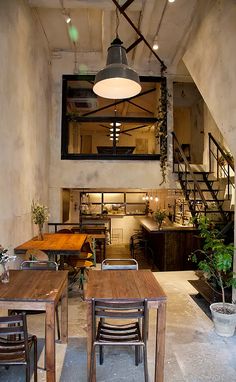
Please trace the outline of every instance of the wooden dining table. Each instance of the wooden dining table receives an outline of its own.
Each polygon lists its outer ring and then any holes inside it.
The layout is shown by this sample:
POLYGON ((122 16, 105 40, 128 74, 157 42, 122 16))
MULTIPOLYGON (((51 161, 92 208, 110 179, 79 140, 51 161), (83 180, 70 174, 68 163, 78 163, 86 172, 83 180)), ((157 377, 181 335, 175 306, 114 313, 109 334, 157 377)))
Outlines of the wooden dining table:
POLYGON ((60 256, 61 269, 63 268, 64 260, 64 256, 74 254, 79 254, 84 243, 87 237, 87 234, 79 234, 57 233, 46 233, 43 235, 44 239, 39 241, 37 237, 35 237, 28 241, 18 246, 14 250, 15 254, 25 254, 29 250, 34 250, 36 249, 41 250, 47 253, 50 259, 54 260, 56 256, 60 256))
POLYGON ((67 292, 68 288, 67 284, 68 276, 68 272, 64 271, 28 270, 10 270, 10 281, 6 284, 0 283, 0 309, 15 310, 24 310, 22 311, 32 310, 45 311, 46 313, 45 323, 46 343, 46 382, 56 382, 56 365, 55 342, 55 309, 60 299, 61 303, 61 343, 67 343, 68 339, 68 296, 67 292))
MULTIPOLYGON (((135 301, 147 299, 149 309, 153 308, 157 310, 156 324, 155 351, 155 373, 154 382, 163 382, 164 378, 164 365, 165 343, 166 309, 166 304, 167 298, 163 290, 150 270, 116 270, 96 271, 90 270, 85 291, 85 300, 88 304, 87 311, 87 324, 88 328, 87 339, 87 347, 88 361, 87 365, 89 374, 91 358, 92 319, 92 299, 104 299, 104 301, 115 301, 124 300, 135 301)), ((92 380, 96 381, 95 371, 92 380)))

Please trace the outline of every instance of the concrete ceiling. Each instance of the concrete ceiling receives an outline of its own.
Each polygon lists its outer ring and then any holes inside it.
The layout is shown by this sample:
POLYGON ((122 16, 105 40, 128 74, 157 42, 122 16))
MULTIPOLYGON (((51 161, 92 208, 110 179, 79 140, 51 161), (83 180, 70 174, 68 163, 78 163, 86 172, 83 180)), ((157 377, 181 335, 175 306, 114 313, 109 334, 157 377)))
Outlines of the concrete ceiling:
MULTIPOLYGON (((92 55, 105 65, 107 49, 116 34, 116 8, 112 0, 28 0, 29 5, 37 15, 45 34, 52 53, 68 54, 72 52, 83 56, 83 62, 89 67, 89 59, 92 55), (74 26, 78 32, 78 39, 73 42, 70 37, 68 29, 74 26), (71 23, 66 24, 63 14, 63 9, 71 16, 71 23), (88 59, 86 64, 86 56, 88 59)), ((167 72, 174 73, 184 52, 184 47, 197 5, 197 0, 175 0, 174 4, 166 0, 135 0, 124 10, 151 47, 156 36, 160 47, 156 52, 167 67, 167 72)), ((158 74, 160 70, 160 63, 143 41, 128 53, 129 64, 142 73, 158 74)), ((127 49, 139 37, 136 32, 123 16, 119 13, 119 21, 118 34, 127 49)), ((122 6, 127 0, 120 0, 118 5, 122 6)), ((186 71, 181 63, 181 70, 186 71)))

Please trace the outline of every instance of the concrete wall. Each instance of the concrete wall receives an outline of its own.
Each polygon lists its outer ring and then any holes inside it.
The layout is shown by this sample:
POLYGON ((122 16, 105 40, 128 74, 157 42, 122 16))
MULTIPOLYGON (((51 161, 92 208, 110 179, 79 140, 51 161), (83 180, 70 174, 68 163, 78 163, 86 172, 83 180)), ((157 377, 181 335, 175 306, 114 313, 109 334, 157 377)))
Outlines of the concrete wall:
POLYGON ((11 250, 18 244, 32 237, 34 228, 31 219, 31 204, 33 199, 39 199, 46 204, 48 203, 48 175, 49 145, 48 134, 50 114, 50 73, 48 48, 43 33, 35 15, 27 6, 25 0, 13 0, 9 1, 0 1, 0 114, 0 156, 0 243, 11 250))
MULTIPOLYGON (((235 49, 236 21, 236 6, 234 0, 213 0, 207 1, 203 0, 199 0, 198 12, 195 16, 195 24, 193 25, 192 34, 186 51, 184 55, 183 60, 186 66, 203 97, 213 118, 220 130, 227 145, 235 158, 236 154, 236 110, 235 106, 236 92, 236 54, 235 49)), ((236 271, 236 257, 235 255, 234 268, 236 271)), ((234 292, 234 299, 236 299, 236 289, 234 292)), ((235 242, 236 240, 236 228, 235 230, 235 242)))
MULTIPOLYGON (((61 205, 61 188, 68 188, 136 188, 157 189, 162 180, 159 161, 135 161, 131 160, 127 161, 109 160, 61 160, 61 109, 62 87, 62 74, 73 74, 73 56, 65 54, 59 56, 55 56, 53 62, 53 109, 52 107, 53 118, 51 127, 50 142, 51 151, 50 158, 50 184, 49 188, 50 202, 51 222, 60 222, 62 214, 61 205)), ((92 60, 86 65, 92 74, 95 70, 96 62, 92 60)), ((83 58, 81 54, 78 59, 83 64, 83 58)), ((162 187, 169 187, 165 183, 162 187)))
POLYGON ((219 0, 205 1, 199 0, 198 13, 195 18, 196 23, 193 27, 192 36, 189 42, 188 47, 184 55, 183 60, 192 77, 203 97, 216 123, 224 137, 232 153, 236 154, 236 136, 235 132, 236 124, 235 92, 236 86, 236 58, 234 37, 236 33, 236 8, 234 0, 219 0))

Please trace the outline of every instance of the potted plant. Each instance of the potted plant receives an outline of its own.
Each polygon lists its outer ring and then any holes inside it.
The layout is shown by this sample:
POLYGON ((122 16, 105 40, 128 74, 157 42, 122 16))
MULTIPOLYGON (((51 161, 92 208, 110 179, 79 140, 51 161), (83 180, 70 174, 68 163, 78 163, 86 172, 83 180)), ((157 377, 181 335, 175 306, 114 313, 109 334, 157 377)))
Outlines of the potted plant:
POLYGON ((44 205, 40 204, 37 202, 33 201, 31 206, 32 218, 33 222, 38 225, 38 240, 43 240, 43 226, 46 220, 47 221, 49 217, 48 207, 47 207, 44 205))
POLYGON ((225 298, 225 289, 228 287, 236 287, 236 279, 232 270, 233 264, 233 258, 235 247, 231 244, 226 244, 224 240, 220 238, 219 232, 220 231, 211 226, 209 220, 205 217, 201 217, 198 222, 198 226, 200 233, 200 235, 204 240, 203 248, 194 252, 191 257, 193 261, 198 263, 199 269, 203 271, 204 275, 214 291, 221 290, 222 302, 214 303, 210 305, 210 308, 215 328, 216 333, 221 336, 229 337, 234 335, 236 323, 236 304, 230 303, 226 303, 225 298))
POLYGON ((163 222, 164 220, 167 216, 166 210, 161 209, 157 209, 155 213, 154 214, 154 219, 157 223, 158 224, 158 228, 160 231, 163 222))

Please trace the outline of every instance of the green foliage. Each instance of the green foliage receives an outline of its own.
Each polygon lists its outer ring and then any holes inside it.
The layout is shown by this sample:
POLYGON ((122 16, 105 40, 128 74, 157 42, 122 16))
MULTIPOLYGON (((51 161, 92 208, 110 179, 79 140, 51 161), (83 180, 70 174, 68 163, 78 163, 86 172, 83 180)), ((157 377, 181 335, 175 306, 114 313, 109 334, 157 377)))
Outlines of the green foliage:
POLYGON ((191 257, 192 261, 198 263, 199 269, 203 271, 206 274, 207 278, 212 280, 221 288, 222 294, 222 300, 225 304, 225 288, 231 286, 236 287, 236 279, 232 270, 233 266, 234 246, 231 244, 225 244, 223 239, 221 239, 219 235, 219 231, 212 226, 209 221, 206 217, 201 217, 198 221, 198 227, 200 231, 200 235, 204 240, 203 250, 197 250, 193 253, 191 257))
POLYGON ((159 223, 162 223, 163 221, 167 216, 166 210, 159 209, 158 208, 154 214, 154 220, 159 223))
POLYGON ((32 215, 32 219, 34 223, 39 225, 43 225, 45 221, 47 221, 49 217, 48 207, 45 206, 34 201, 32 203, 31 209, 32 215))

